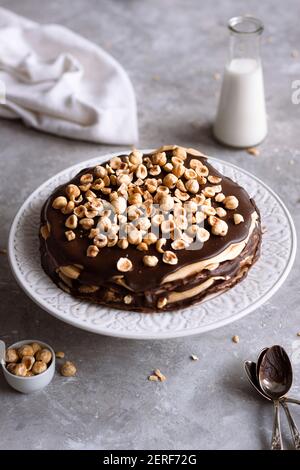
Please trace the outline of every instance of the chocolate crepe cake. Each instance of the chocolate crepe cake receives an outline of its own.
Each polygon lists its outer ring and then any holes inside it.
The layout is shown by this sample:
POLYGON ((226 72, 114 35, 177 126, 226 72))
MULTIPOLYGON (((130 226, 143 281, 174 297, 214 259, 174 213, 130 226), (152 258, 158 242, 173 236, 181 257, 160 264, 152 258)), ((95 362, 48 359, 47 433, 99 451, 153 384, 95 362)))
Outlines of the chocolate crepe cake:
POLYGON ((165 146, 148 154, 135 150, 127 155, 121 155, 94 167, 84 169, 70 181, 56 189, 45 203, 41 213, 40 244, 42 266, 54 283, 71 295, 96 303, 126 310, 149 312, 172 310, 188 306, 224 292, 243 279, 259 256, 261 240, 261 229, 259 212, 254 202, 240 185, 219 173, 199 151, 175 146, 165 146))

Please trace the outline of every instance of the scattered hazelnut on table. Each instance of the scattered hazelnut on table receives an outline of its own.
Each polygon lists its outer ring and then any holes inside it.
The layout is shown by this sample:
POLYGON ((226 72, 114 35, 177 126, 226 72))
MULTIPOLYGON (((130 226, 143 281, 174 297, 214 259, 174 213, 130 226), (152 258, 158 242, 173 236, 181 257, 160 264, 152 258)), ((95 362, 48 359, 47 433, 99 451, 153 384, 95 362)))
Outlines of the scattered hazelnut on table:
POLYGON ((157 376, 155 375, 150 375, 148 378, 149 381, 156 381, 157 382, 159 380, 157 376))
POLYGON ((199 359, 200 358, 196 355, 194 354, 193 353, 190 357, 192 361, 198 361, 199 359))
POLYGON ((35 375, 41 374, 43 372, 47 369, 47 364, 44 362, 40 360, 37 360, 34 364, 32 368, 32 373, 35 375))
POLYGON ((61 359, 65 357, 65 353, 61 351, 58 351, 55 353, 56 357, 56 358, 61 359))
POLYGON ((52 357, 52 355, 50 351, 47 349, 46 348, 39 350, 36 354, 36 359, 37 361, 41 361, 47 364, 51 361, 52 357))
POLYGON ((15 363, 19 360, 19 356, 16 350, 14 349, 8 349, 6 352, 6 359, 5 357, 6 362, 11 363, 15 363))
POLYGON ((159 369, 155 369, 154 372, 154 373, 162 383, 164 381, 166 380, 166 376, 164 374, 163 375, 159 369))
POLYGON ((259 149, 255 147, 250 147, 252 148, 248 148, 247 151, 250 155, 257 156, 261 155, 260 154, 260 153, 259 149))
POLYGON ((26 344, 22 346, 18 349, 18 354, 21 359, 22 359, 23 356, 33 356, 34 354, 33 348, 29 345, 26 345, 26 344))
POLYGON ((239 343, 240 339, 238 335, 234 335, 232 338, 232 341, 235 343, 239 343))
POLYGON ((166 380, 166 378, 161 372, 159 369, 155 369, 151 375, 149 377, 148 375, 148 380, 151 381, 158 381, 162 382, 166 380))
POLYGON ((67 377, 71 377, 75 375, 77 370, 75 364, 69 361, 66 361, 62 366, 60 371, 62 376, 67 377))

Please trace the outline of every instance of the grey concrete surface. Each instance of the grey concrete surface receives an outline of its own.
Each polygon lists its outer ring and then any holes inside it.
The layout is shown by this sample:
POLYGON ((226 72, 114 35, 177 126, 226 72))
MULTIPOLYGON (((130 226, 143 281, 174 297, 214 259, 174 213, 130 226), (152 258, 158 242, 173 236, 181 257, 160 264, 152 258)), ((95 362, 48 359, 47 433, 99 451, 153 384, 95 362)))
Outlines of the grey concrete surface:
MULTIPOLYGON (((5 255, 0 255, 0 338, 10 343, 19 339, 34 337, 43 339, 65 354, 78 365, 78 377, 64 380, 57 374, 50 387, 37 395, 23 396, 11 390, 0 375, 0 449, 268 449, 272 422, 272 407, 252 393, 243 373, 242 362, 245 358, 254 358, 262 346, 281 343, 292 356, 295 368, 293 395, 300 396, 300 326, 299 287, 300 261, 298 256, 294 267, 283 287, 267 304, 242 320, 204 335, 181 339, 146 342, 108 338, 81 331, 53 318, 36 306, 20 289, 13 278, 5 255), (165 384, 150 383, 146 377, 157 366, 168 376, 165 384), (189 358, 191 353, 197 354, 201 360, 193 363, 189 358), (230 338, 236 334, 240 336, 240 344, 234 344, 230 338)), ((236 163, 261 178, 275 190, 290 209, 299 233, 300 221, 300 107, 291 103, 291 81, 300 78, 300 57, 291 57, 291 51, 300 49, 299 24, 299 2, 243 1, 151 0, 52 1, 26 0, 1 0, 0 5, 38 21, 61 23, 102 46, 126 67, 135 87, 139 108, 140 148, 155 147, 163 143, 176 143, 199 148, 211 155, 236 163), (215 113, 220 81, 214 79, 214 74, 222 72, 226 54, 227 37, 226 22, 229 17, 243 13, 251 13, 261 18, 266 26, 263 43, 263 55, 270 134, 260 148, 260 155, 254 158, 245 152, 226 149, 215 143, 211 136, 210 125, 215 113)), ((0 151, 1 205, 0 248, 5 247, 11 222, 19 206, 36 187, 50 176, 72 164, 117 148, 78 142, 39 133, 24 127, 21 123, 0 120, 0 151)), ((295 418, 300 425, 300 408, 293 407, 295 418)), ((285 445, 290 446, 287 428, 284 421, 285 445)))

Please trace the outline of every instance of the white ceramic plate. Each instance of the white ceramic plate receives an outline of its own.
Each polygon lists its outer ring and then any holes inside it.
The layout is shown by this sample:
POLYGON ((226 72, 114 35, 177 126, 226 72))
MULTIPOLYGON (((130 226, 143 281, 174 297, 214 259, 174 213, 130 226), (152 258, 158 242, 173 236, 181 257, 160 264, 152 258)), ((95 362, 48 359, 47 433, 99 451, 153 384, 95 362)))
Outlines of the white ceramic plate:
POLYGON ((152 339, 178 337, 202 333, 230 323, 248 314, 262 305, 277 291, 285 280, 292 266, 296 252, 296 233, 290 214, 281 200, 270 188, 257 178, 246 171, 226 162, 213 158, 209 158, 217 169, 243 186, 255 200, 261 212, 263 226, 268 227, 263 239, 261 256, 245 280, 229 291, 204 303, 178 311, 152 314, 147 314, 116 310, 91 304, 85 301, 77 299, 61 291, 46 275, 40 265, 38 232, 40 212, 43 203, 53 190, 59 185, 66 182, 82 169, 105 161, 120 152, 82 162, 66 169, 48 180, 32 193, 24 203, 17 214, 11 228, 9 240, 9 257, 12 270, 18 282, 30 298, 46 311, 58 318, 72 325, 95 333, 119 337, 141 339, 152 339))

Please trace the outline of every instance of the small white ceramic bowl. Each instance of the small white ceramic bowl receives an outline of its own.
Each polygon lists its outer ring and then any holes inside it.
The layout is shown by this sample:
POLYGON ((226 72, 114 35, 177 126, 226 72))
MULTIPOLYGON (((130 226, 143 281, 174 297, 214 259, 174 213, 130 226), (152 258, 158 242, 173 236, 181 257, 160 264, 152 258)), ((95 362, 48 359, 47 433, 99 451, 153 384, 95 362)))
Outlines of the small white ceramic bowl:
POLYGON ((52 360, 46 371, 38 375, 27 377, 23 377, 17 376, 9 372, 6 368, 4 364, 2 364, 3 373, 5 378, 9 385, 18 391, 22 393, 31 393, 42 389, 48 385, 51 381, 54 375, 55 369, 55 354, 53 349, 47 344, 41 341, 37 340, 26 340, 24 341, 20 341, 9 346, 7 349, 12 349, 10 348, 19 349, 22 345, 29 344, 35 342, 39 344, 44 348, 46 348, 50 350, 52 354, 52 360))

